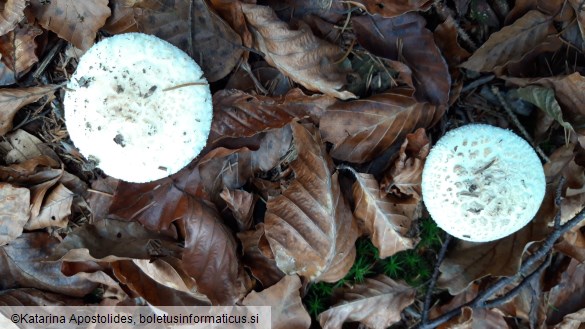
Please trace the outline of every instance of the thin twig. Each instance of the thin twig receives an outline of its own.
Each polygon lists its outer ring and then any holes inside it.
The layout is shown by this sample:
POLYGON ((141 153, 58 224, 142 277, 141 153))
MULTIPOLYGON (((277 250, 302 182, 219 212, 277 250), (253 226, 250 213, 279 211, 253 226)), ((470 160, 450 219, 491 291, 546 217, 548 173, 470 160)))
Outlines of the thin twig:
POLYGON ((533 140, 524 127, 513 112, 507 102, 501 94, 496 86, 493 86, 492 89, 493 94, 497 97, 500 103, 508 115, 515 125, 520 131, 524 137, 529 143, 533 145, 534 148, 544 161, 548 163, 550 160, 539 146, 535 144, 533 140))
POLYGON ((445 258, 448 247, 452 239, 452 236, 446 233, 446 237, 438 255, 437 260, 435 264, 433 273, 425 295, 424 304, 423 308, 421 321, 423 324, 427 322, 431 305, 432 295, 440 273, 440 266, 445 258))
POLYGON ((555 192, 555 201, 554 199, 555 206, 557 211, 554 220, 554 227, 556 230, 560 226, 560 222, 562 214, 561 212, 562 192, 563 190, 566 182, 566 178, 563 176, 561 176, 557 188, 555 192))
POLYGON ((163 89, 164 92, 173 90, 185 87, 191 86, 204 85, 208 85, 208 83, 206 82, 188 82, 190 83, 185 83, 163 89))

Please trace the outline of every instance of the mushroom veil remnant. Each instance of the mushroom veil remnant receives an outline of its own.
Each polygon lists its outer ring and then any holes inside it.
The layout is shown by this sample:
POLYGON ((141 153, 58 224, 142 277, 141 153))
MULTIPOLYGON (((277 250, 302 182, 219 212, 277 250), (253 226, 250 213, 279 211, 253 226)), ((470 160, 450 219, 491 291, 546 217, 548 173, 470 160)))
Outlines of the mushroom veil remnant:
POLYGON ((450 131, 443 136, 431 150, 424 166, 422 177, 422 190, 424 202, 431 216, 444 231, 460 239, 477 242, 486 242, 502 238, 516 232, 532 220, 539 208, 545 195, 546 182, 542 164, 531 146, 524 140, 509 130, 482 124, 471 124, 450 131))
POLYGON ((85 157, 97 162, 97 166, 110 176, 129 182, 147 182, 162 178, 177 172, 194 159, 204 147, 209 133, 213 114, 210 89, 201 69, 187 54, 169 43, 156 37, 140 33, 127 33, 108 38, 96 44, 82 56, 68 84, 64 99, 66 125, 72 141, 85 157))

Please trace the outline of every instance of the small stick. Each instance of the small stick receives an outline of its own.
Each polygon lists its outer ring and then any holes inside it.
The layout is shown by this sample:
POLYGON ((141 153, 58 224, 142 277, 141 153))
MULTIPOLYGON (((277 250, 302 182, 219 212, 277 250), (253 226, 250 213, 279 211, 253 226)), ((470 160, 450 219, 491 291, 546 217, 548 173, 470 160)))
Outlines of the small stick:
POLYGON ((162 91, 169 91, 185 87, 191 86, 204 85, 208 85, 208 83, 204 82, 188 82, 190 83, 186 83, 163 89, 162 91))

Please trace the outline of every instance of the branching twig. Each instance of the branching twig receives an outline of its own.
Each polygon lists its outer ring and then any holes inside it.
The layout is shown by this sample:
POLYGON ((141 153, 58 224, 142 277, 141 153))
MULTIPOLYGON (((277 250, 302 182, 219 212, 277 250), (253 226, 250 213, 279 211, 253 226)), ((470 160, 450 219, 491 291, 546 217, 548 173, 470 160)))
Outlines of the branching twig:
MULTIPOLYGON (((550 262, 550 254, 555 243, 559 238, 583 220, 585 219, 585 207, 580 212, 567 222, 559 226, 546 238, 538 249, 523 262, 518 272, 513 276, 501 278, 485 290, 481 292, 472 300, 428 322, 427 301, 425 297, 425 307, 421 321, 417 327, 419 329, 429 329, 434 328, 461 314, 464 307, 471 307, 472 309, 491 308, 501 305, 517 295, 523 287, 536 277, 547 267, 550 262), (491 300, 489 299, 504 288, 523 278, 519 284, 502 296, 491 300), (543 261, 537 268, 533 270, 538 261, 543 261), (545 261, 541 260, 546 257, 549 259, 545 261)), ((559 185, 564 185, 564 179, 561 179, 559 185)), ((437 281, 433 273, 433 280, 431 284, 437 281)), ((557 200, 560 200, 557 192, 557 200)), ((556 211, 560 212, 560 208, 556 211)), ((562 190, 562 187, 557 190, 562 190)))
POLYGON ((421 322, 425 324, 428 320, 428 317, 431 306, 431 302, 433 291, 439 276, 440 272, 439 268, 446 255, 447 250, 450 243, 452 239, 452 235, 446 234, 446 237, 438 255, 437 260, 435 264, 433 273, 428 287, 425 296, 423 309, 422 314, 421 322))

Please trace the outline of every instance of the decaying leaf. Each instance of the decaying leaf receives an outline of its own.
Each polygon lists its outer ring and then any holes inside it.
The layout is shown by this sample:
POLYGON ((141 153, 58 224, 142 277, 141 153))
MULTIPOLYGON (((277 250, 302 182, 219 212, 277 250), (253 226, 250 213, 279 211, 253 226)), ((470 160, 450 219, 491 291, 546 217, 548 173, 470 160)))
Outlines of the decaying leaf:
MULTIPOLYGON (((11 289, 0 292, 0 306, 48 306, 46 305, 55 306, 57 305, 62 306, 81 306, 86 304, 83 299, 73 298, 63 295, 51 293, 33 288, 22 288, 18 289, 11 289)), ((3 324, 0 319, 0 325, 4 325, 3 324)))
POLYGON ((146 275, 147 275, 155 281, 167 287, 187 293, 204 302, 209 302, 206 296, 197 292, 197 285, 195 280, 187 274, 182 266, 181 260, 173 257, 164 257, 152 260, 146 259, 133 259, 132 262, 146 275))
POLYGON ((301 282, 298 276, 294 275, 292 276, 286 275, 279 282, 260 292, 251 291, 241 303, 246 306, 271 306, 271 323, 273 329, 294 329, 309 328, 311 324, 311 320, 309 315, 303 305, 300 296, 301 282))
POLYGON ((293 89, 283 97, 276 98, 254 95, 235 90, 221 90, 213 95, 214 115, 209 139, 212 143, 224 138, 249 137, 264 131, 285 126, 294 119, 300 119, 306 117, 319 118, 328 106, 336 102, 332 97, 320 95, 308 96, 298 89, 293 89))
POLYGON ((341 91, 346 81, 343 71, 337 63, 343 56, 341 49, 337 46, 315 37, 308 26, 301 22, 298 30, 293 30, 284 22, 278 19, 271 7, 247 4, 242 4, 242 8, 254 38, 255 47, 264 54, 265 60, 296 82, 311 90, 318 91, 342 99, 356 98, 350 91, 341 91))
POLYGON ((24 74, 31 68, 31 66, 38 62, 38 59, 35 53, 37 45, 34 40, 38 35, 42 34, 42 30, 37 26, 31 25, 17 26, 15 30, 8 33, 6 35, 0 36, 0 52, 2 55, 2 61, 6 64, 8 68, 14 72, 17 78, 21 77, 24 74))
POLYGON ((98 29, 104 26, 106 20, 111 14, 108 4, 108 0, 83 1, 73 0, 52 0, 49 2, 38 0, 30 0, 30 6, 31 10, 41 26, 55 33, 60 37, 70 42, 76 47, 83 50, 89 49, 94 43, 98 29))
POLYGON ((499 31, 492 34, 488 40, 465 62, 460 66, 469 70, 485 72, 494 71, 499 74, 503 68, 510 63, 515 62, 519 62, 527 53, 544 44, 549 36, 554 38, 554 36, 557 32, 554 27, 552 18, 536 10, 531 10, 511 25, 503 28, 499 31))
POLYGON ((368 174, 358 173, 352 169, 356 180, 352 189, 355 202, 354 216, 361 222, 365 234, 369 235, 373 244, 379 249, 379 257, 382 259, 393 255, 400 251, 412 249, 419 240, 415 238, 406 236, 409 230, 413 220, 414 208, 412 204, 397 204, 388 199, 376 180, 373 176, 368 174))
POLYGON ((132 0, 136 21, 139 31, 149 34, 153 34, 175 45, 191 56, 201 67, 207 80, 211 82, 217 81, 229 74, 237 64, 243 54, 242 41, 238 34, 216 14, 210 9, 204 0, 183 1, 169 0, 162 1, 156 0, 132 0))
POLYGON ((182 260, 185 271, 196 280, 200 292, 206 295, 213 304, 231 305, 243 298, 250 288, 250 280, 239 261, 236 252, 237 246, 232 234, 226 226, 222 224, 218 213, 213 207, 193 198, 185 197, 177 206, 184 209, 184 223, 186 232, 185 249, 182 260))
POLYGON ((54 187, 44 199, 38 215, 31 218, 26 224, 25 229, 30 230, 34 230, 49 227, 59 227, 63 228, 67 226, 68 221, 68 217, 71 213, 71 207, 73 202, 74 194, 62 184, 59 183, 54 187))
POLYGON ((281 195, 268 200, 265 218, 265 231, 278 267, 288 275, 297 274, 313 281, 333 282, 339 280, 348 272, 355 258, 355 241, 357 237, 357 228, 348 205, 340 191, 337 174, 333 174, 327 156, 322 148, 319 133, 312 133, 302 125, 293 123, 292 127, 297 158, 289 163, 295 174, 295 178, 281 195))
POLYGON ((51 85, 46 85, 48 86, 23 88, 4 89, 0 90, 0 105, 2 109, 0 112, 0 136, 3 136, 11 130, 13 126, 12 122, 15 114, 26 105, 36 102, 43 97, 52 95, 59 86, 51 85))
POLYGON ((337 298, 337 302, 333 307, 318 315, 319 322, 324 329, 329 329, 342 328, 342 324, 347 321, 357 321, 372 329, 383 329, 401 320, 400 312, 405 308, 414 302, 415 294, 415 290, 408 286, 397 282, 385 276, 376 276, 378 277, 365 279, 364 283, 357 284, 349 288, 341 288, 338 292, 341 297, 337 298))
POLYGON ((425 19, 419 14, 414 12, 391 18, 386 18, 379 16, 364 16, 352 17, 352 25, 355 31, 358 42, 372 53, 388 59, 401 61, 408 65, 413 73, 413 81, 416 89, 415 94, 417 100, 437 105, 446 105, 449 99, 451 80, 447 64, 435 43, 433 35, 426 27, 425 19))
POLYGON ((22 234, 24 225, 26 224, 30 215, 30 193, 28 189, 15 187, 6 183, 0 183, 0 246, 10 242, 22 234))
POLYGON ((554 329, 582 329, 583 322, 584 324, 585 322, 585 308, 577 312, 566 315, 563 319, 563 321, 557 324, 552 328, 554 329))
POLYGON ((244 190, 232 190, 224 188, 220 194, 220 197, 225 200, 228 207, 232 213, 240 231, 244 231, 252 228, 253 222, 252 216, 256 199, 255 195, 244 190))
POLYGON ((365 10, 372 15, 376 14, 385 17, 392 17, 399 16, 410 11, 425 10, 429 8, 432 2, 429 0, 395 0, 391 1, 387 0, 358 0, 351 3, 358 6, 365 10))
POLYGON ((27 5, 27 0, 8 0, 4 1, 2 11, 0 11, 0 36, 4 35, 13 29, 14 29, 17 23, 24 18, 24 10, 27 5))
POLYGON ((331 154, 335 159, 357 163, 363 163, 374 159, 395 143, 403 140, 406 135, 421 127, 428 127, 443 114, 444 108, 433 106, 427 103, 420 103, 414 100, 407 90, 395 89, 389 92, 375 95, 368 98, 346 102, 340 102, 330 106, 322 117, 320 123, 320 129, 324 139, 334 144, 331 154))
POLYGON ((564 316, 581 310, 585 308, 585 264, 573 259, 562 275, 560 283, 551 289, 548 295, 547 301, 550 306, 547 310, 547 323, 552 324, 556 324, 560 322, 564 316))
POLYGON ((242 245, 242 253, 243 251, 242 261, 245 267, 249 268, 253 276, 265 287, 269 287, 275 284, 282 279, 285 275, 278 267, 275 260, 265 235, 264 223, 258 223, 255 229, 237 233, 237 235, 242 245))

